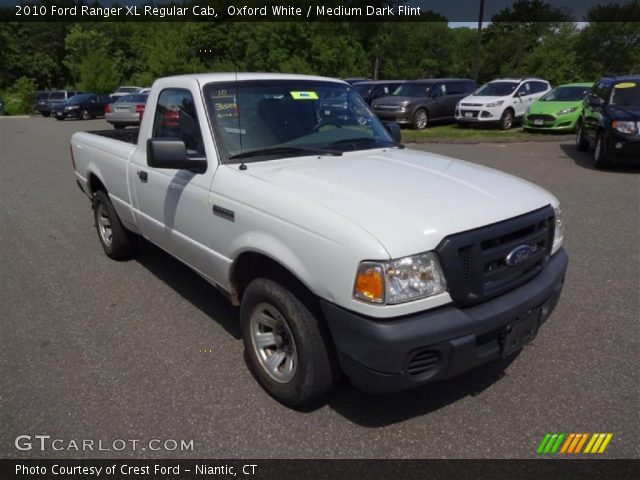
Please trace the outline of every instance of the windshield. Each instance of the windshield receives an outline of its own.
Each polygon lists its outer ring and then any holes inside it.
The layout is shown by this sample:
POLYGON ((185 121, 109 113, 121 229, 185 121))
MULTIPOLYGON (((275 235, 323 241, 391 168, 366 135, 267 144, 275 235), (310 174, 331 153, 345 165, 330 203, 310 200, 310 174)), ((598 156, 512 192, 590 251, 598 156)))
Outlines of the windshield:
POLYGON ((354 84, 353 87, 359 94, 364 96, 365 95, 370 94, 373 89, 374 85, 372 84, 354 84))
POLYGON ((484 85, 474 92, 472 95, 477 96, 506 96, 512 94, 520 83, 514 82, 491 82, 484 85))
POLYGON ((136 92, 140 89, 137 87, 121 87, 116 90, 116 93, 131 93, 136 92))
POLYGON ((80 95, 75 95, 69 99, 68 99, 66 103, 80 103, 89 101, 92 96, 91 94, 78 94, 80 95))
POLYGON ((611 97, 609 104, 619 106, 640 106, 640 83, 632 82, 622 82, 617 84, 616 84, 612 90, 611 97))
POLYGON ((348 151, 394 146, 394 142, 384 127, 353 88, 347 85, 329 82, 290 80, 267 80, 209 84, 203 89, 209 115, 224 148, 227 157, 231 162, 268 160, 290 156, 329 154, 336 155, 348 151))
POLYGON ((130 94, 125 96, 121 97, 116 100, 116 103, 146 103, 148 96, 147 94, 130 94))
POLYGON ((53 92, 49 94, 49 100, 55 100, 64 99, 65 97, 65 92, 53 92))
POLYGON ((418 97, 427 96, 431 88, 431 84, 417 83, 404 83, 399 86, 396 89, 391 95, 394 96, 418 97))
POLYGON ((581 101, 591 88, 587 86, 566 86, 564 87, 557 87, 545 95, 540 99, 541 101, 558 102, 581 101))

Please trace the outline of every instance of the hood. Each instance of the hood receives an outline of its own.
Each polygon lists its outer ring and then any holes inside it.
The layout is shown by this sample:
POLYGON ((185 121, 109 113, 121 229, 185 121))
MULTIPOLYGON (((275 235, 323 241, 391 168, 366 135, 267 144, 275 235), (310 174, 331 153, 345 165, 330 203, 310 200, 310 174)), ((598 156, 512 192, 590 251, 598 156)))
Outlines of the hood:
POLYGON ((462 99, 460 103, 465 103, 484 104, 501 100, 505 100, 510 96, 469 96, 462 99))
POLYGON ((554 115, 558 112, 565 109, 578 107, 577 113, 581 109, 582 103, 582 99, 577 101, 537 101, 532 104, 529 108, 529 113, 534 114, 547 114, 554 115))
POLYGON ((613 106, 609 108, 609 115, 611 120, 628 121, 640 121, 640 105, 627 105, 623 106, 613 106))
POLYGON ((373 105, 385 104, 390 105, 399 105, 405 103, 410 103, 416 100, 416 98, 422 98, 420 97, 398 96, 388 95, 380 98, 373 101, 373 105))
POLYGON ((371 234, 385 247, 392 259, 431 250, 436 247, 445 236, 501 221, 558 202, 551 194, 533 184, 507 174, 474 164, 430 153, 398 149, 378 150, 345 153, 342 157, 300 158, 254 163, 249 166, 248 173, 291 193, 294 198, 299 197, 320 205, 347 219, 371 234))

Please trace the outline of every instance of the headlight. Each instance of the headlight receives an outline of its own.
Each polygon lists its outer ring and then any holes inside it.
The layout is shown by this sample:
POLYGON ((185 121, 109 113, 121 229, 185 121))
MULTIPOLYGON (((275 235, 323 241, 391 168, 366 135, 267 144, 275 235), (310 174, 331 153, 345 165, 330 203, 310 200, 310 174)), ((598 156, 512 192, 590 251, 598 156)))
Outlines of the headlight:
POLYGON ((636 133, 636 127, 635 122, 629 121, 612 121, 612 127, 619 132, 632 135, 636 133))
POLYGON ((362 262, 359 266, 354 287, 354 297, 370 303, 383 304, 398 304, 442 293, 446 290, 446 282, 437 257, 434 253, 430 252, 384 262, 362 262))
POLYGON ((65 110, 72 110, 80 108, 78 105, 73 105, 71 106, 67 106, 66 105, 65 110))
POLYGON ((573 107, 571 108, 567 108, 557 112, 556 115, 560 116, 565 115, 572 113, 576 111, 578 107, 573 107))
POLYGON ((486 104, 485 107, 489 107, 489 108, 501 106, 504 102, 504 100, 498 100, 500 101, 496 101, 486 104))
POLYGON ((562 210, 559 206, 555 208, 555 225, 554 236, 551 254, 552 255, 562 246, 564 235, 564 226, 562 210))

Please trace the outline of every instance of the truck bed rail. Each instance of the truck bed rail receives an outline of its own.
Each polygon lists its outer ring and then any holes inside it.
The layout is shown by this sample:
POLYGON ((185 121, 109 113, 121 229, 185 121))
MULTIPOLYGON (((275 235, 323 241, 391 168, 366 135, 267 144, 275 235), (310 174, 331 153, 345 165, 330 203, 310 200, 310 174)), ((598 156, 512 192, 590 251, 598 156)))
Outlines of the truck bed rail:
POLYGON ((88 133, 129 143, 136 145, 138 140, 139 128, 133 129, 107 130, 90 131, 86 133, 88 133))

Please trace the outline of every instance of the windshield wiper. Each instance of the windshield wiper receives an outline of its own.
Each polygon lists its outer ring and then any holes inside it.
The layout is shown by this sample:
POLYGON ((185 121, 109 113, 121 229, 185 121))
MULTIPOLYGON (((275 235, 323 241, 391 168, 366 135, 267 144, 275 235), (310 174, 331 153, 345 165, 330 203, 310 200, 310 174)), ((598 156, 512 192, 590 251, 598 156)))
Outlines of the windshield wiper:
POLYGON ((369 137, 355 137, 357 138, 339 140, 330 144, 332 148, 333 147, 337 147, 352 144, 356 146, 375 144, 382 144, 382 147, 396 147, 403 148, 403 146, 386 140, 369 137))
POLYGON ((237 159, 246 158, 264 155, 294 155, 298 154, 321 155, 341 156, 342 152, 338 150, 306 147, 290 146, 272 146, 245 151, 229 157, 229 159, 237 159))

